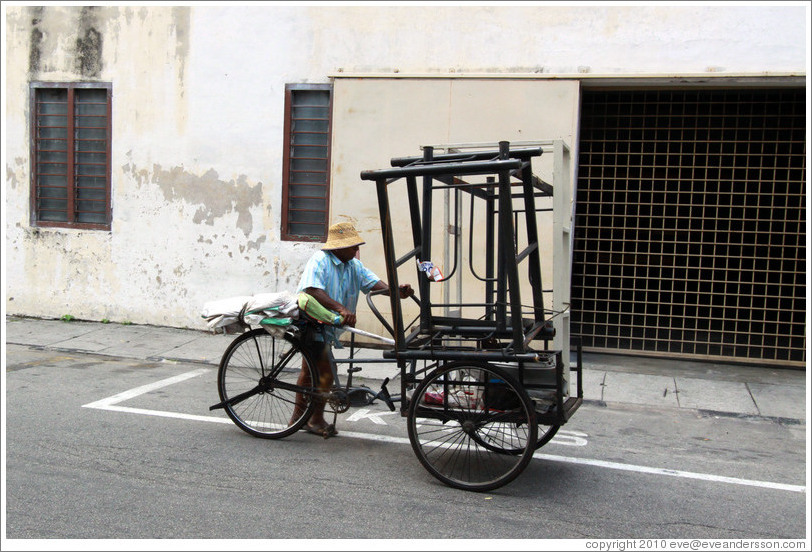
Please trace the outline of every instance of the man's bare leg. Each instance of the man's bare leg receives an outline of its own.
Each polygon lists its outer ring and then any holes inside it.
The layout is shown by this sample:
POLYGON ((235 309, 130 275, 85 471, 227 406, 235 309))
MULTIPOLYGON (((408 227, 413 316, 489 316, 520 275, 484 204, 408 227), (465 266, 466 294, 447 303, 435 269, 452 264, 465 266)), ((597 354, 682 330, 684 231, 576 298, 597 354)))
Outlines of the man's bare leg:
MULTIPOLYGON (((326 400, 321 398, 316 398, 314 401, 314 409, 308 422, 308 430, 314 433, 318 433, 328 437, 337 433, 334 427, 325 420, 324 415, 326 400)), ((331 366, 328 357, 326 347, 322 354, 316 362, 316 368, 319 375, 319 381, 317 387, 321 393, 328 393, 332 385, 333 381, 331 366)))
MULTIPOLYGON (((294 406, 294 410, 290 420, 289 425, 293 425, 303 414, 306 408, 308 401, 302 393, 296 393, 296 396, 294 406)), ((302 367, 297 382, 297 386, 304 387, 309 387, 311 384, 310 374, 305 360, 303 358, 302 363, 302 367)))
MULTIPOLYGON (((329 437, 338 433, 334 426, 325 420, 324 415, 326 400, 318 397, 313 397, 314 408, 305 427, 309 432, 319 434, 325 437, 329 437)), ((315 386, 318 391, 325 394, 329 393, 333 380, 331 367, 325 346, 320 352, 315 364, 316 369, 319 379, 315 386)), ((307 405, 307 400, 303 394, 297 392, 293 414, 289 422, 291 426, 303 413, 307 405)), ((312 384, 306 362, 303 358, 301 371, 296 384, 302 387, 308 387, 312 384)))

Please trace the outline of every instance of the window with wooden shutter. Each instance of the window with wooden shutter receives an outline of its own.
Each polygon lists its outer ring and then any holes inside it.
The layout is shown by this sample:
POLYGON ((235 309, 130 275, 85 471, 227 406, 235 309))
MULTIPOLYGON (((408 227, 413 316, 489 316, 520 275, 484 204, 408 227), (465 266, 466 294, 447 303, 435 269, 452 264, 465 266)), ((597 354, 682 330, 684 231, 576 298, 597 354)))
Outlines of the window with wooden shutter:
POLYGON ((101 83, 32 83, 31 87, 32 119, 32 225, 41 226, 71 227, 109 230, 111 219, 110 151, 111 145, 111 85, 101 83))
POLYGON ((285 105, 285 141, 283 182, 282 239, 302 241, 325 241, 327 236, 330 174, 331 102, 332 85, 327 84, 290 84, 286 86, 285 105))

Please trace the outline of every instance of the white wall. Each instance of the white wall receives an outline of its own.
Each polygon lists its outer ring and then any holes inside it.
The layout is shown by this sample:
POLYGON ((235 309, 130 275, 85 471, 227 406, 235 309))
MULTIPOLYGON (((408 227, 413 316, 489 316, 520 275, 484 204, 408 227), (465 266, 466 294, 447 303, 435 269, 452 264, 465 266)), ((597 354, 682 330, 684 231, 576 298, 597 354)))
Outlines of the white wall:
MULTIPOLYGON (((226 296, 295 287, 301 265, 315 246, 279 241, 284 83, 329 82, 329 75, 371 73, 403 76, 414 73, 440 77, 474 74, 544 78, 545 90, 553 90, 560 75, 706 74, 710 76, 806 72, 808 6, 591 6, 453 7, 247 6, 141 7, 101 6, 97 8, 4 6, 4 205, 5 305, 6 313, 50 317, 68 314, 81 318, 204 328, 198 313, 203 302, 226 296), (28 84, 32 81, 95 80, 113 84, 112 228, 110 232, 31 228, 29 218, 30 173, 28 84), (89 77, 78 70, 75 40, 90 27, 102 34, 101 73, 89 77)), ((490 105, 496 117, 512 107, 499 104, 499 84, 484 84, 469 95, 438 98, 429 84, 414 86, 421 81, 399 81, 402 85, 381 101, 423 103, 428 113, 440 102, 455 124, 436 125, 430 118, 401 144, 391 136, 393 121, 378 121, 364 132, 384 138, 369 160, 372 167, 423 143, 504 139, 476 121, 471 106, 490 105)), ((345 189, 359 185, 355 164, 342 173, 337 165, 333 181, 339 203, 345 189)), ((336 126, 336 152, 350 151, 366 141, 336 126)), ((369 204, 356 204, 367 228, 374 223, 369 204)))

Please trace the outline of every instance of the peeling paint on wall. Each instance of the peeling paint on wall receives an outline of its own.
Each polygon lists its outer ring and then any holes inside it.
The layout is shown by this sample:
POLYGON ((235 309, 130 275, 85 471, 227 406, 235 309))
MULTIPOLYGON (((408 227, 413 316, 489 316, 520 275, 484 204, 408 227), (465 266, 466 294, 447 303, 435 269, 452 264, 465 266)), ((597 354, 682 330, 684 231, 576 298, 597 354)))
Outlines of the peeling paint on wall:
MULTIPOLYGON (((130 163, 121 168, 126 173, 133 175, 141 187, 147 184, 156 185, 163 195, 164 199, 169 203, 184 202, 198 206, 193 218, 194 224, 204 224, 212 226, 227 213, 238 213, 236 225, 248 238, 253 231, 253 218, 249 208, 262 205, 262 183, 249 184, 245 175, 240 175, 236 180, 226 181, 220 179, 218 173, 212 169, 199 176, 186 171, 183 167, 176 167, 166 170, 157 165, 153 166, 152 171, 134 168, 130 163)), ((253 249, 265 240, 264 236, 254 243, 253 249)))
POLYGON ((243 247, 240 248, 241 252, 249 250, 260 250, 260 245, 267 241, 267 236, 264 235, 253 241, 247 241, 243 247))
POLYGON ((20 170, 26 166, 27 160, 19 157, 14 159, 14 164, 18 170, 15 171, 12 167, 11 164, 7 164, 6 169, 6 182, 11 190, 15 190, 19 185, 19 181, 18 176, 21 172, 20 170))

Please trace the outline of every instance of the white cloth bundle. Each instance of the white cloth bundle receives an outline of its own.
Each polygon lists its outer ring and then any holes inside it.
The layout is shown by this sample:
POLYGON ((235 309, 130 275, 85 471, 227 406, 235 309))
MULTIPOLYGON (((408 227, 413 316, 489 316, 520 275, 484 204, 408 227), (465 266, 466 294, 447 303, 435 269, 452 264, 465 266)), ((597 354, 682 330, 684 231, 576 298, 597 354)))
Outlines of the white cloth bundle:
POLYGON ((262 293, 251 296, 237 296, 218 300, 205 303, 201 314, 207 321, 208 327, 215 332, 221 331, 225 333, 245 329, 246 326, 255 325, 266 319, 276 319, 281 326, 289 325, 293 319, 298 319, 298 312, 297 295, 286 291, 280 292, 262 293))
MULTIPOLYGON (((237 296, 218 300, 205 303, 201 314, 207 321, 208 327, 215 333, 237 333, 243 331, 252 325, 258 325, 262 322, 265 329, 275 335, 284 333, 285 329, 295 320, 299 319, 298 294, 282 291, 283 292, 262 293, 251 296, 237 296)), ((342 329, 361 335, 374 338, 390 345, 395 345, 395 340, 348 326, 343 326, 342 329)), ((336 345, 340 348, 341 344, 336 341, 336 345)))

